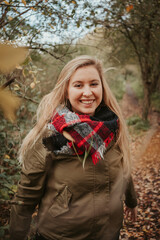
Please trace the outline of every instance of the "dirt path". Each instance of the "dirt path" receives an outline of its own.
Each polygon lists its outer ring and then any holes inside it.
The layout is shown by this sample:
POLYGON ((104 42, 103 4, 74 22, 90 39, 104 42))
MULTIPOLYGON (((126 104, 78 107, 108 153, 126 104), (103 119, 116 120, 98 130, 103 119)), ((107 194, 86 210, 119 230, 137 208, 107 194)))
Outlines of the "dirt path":
MULTIPOLYGON (((132 136, 131 146, 131 150, 133 159, 133 177, 135 184, 135 189, 137 194, 138 202, 138 214, 137 223, 133 224, 124 219, 124 227, 121 232, 121 239, 126 240, 130 239, 131 240, 137 239, 138 240, 159 240, 160 238, 160 179, 160 126, 158 125, 159 117, 158 113, 151 113, 149 117, 150 121, 152 125, 150 129, 145 133, 139 136, 132 136)), ((136 114, 141 115, 141 109, 137 100, 132 90, 128 87, 126 93, 121 104, 122 110, 124 114, 125 118, 129 117, 136 114)))
POLYGON ((120 104, 123 114, 124 118, 127 118, 133 115, 141 115, 142 110, 141 108, 138 100, 129 83, 127 83, 126 86, 126 93, 124 95, 122 100, 120 104))
POLYGON ((149 142, 148 140, 148 133, 144 136, 138 138, 132 142, 131 146, 134 159, 133 160, 133 177, 138 200, 138 216, 136 224, 132 224, 126 220, 124 222, 124 227, 121 233, 121 239, 124 240, 128 240, 128 239, 132 240, 136 239, 141 240, 160 240, 160 217, 159 219, 160 213, 160 127, 158 127, 154 133, 149 142), (139 152, 135 151, 135 146, 138 145, 142 150, 143 154, 139 157, 139 152), (148 145, 144 142, 148 142, 148 145))

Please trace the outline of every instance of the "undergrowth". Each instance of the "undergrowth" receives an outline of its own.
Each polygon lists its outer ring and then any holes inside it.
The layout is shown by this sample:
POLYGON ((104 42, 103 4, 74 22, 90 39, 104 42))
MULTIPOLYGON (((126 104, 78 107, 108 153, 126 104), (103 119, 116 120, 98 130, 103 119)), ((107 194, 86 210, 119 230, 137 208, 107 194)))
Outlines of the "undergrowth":
POLYGON ((150 124, 148 120, 144 120, 138 116, 136 115, 135 115, 131 117, 126 120, 127 125, 129 126, 129 129, 131 133, 133 132, 138 133, 142 131, 146 131, 150 128, 150 124))

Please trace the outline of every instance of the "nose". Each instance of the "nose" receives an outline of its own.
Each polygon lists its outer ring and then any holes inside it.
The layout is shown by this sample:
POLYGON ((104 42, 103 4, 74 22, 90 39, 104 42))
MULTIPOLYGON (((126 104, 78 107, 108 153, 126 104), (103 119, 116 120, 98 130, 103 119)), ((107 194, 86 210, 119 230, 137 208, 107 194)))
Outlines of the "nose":
POLYGON ((83 96, 90 97, 92 94, 91 88, 88 86, 87 85, 84 89, 83 94, 83 96))

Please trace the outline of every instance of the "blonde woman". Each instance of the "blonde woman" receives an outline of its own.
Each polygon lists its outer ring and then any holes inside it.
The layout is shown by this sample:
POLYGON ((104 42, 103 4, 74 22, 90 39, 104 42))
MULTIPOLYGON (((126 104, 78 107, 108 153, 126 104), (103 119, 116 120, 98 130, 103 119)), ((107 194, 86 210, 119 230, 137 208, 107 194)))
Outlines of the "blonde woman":
POLYGON ((21 178, 15 200, 19 201, 23 201, 23 205, 14 205, 11 210, 10 233, 12 240, 25 240, 30 227, 31 217, 37 205, 38 207, 38 215, 36 240, 61 240, 115 240, 119 239, 119 235, 123 219, 123 200, 125 200, 126 208, 126 212, 132 221, 136 220, 136 210, 137 202, 131 175, 131 165, 128 138, 126 127, 122 114, 117 102, 104 78, 102 66, 101 62, 97 59, 89 56, 81 56, 72 60, 65 66, 61 72, 56 85, 52 92, 45 96, 40 103, 37 113, 37 123, 24 140, 20 150, 20 160, 22 163, 22 169, 21 178))

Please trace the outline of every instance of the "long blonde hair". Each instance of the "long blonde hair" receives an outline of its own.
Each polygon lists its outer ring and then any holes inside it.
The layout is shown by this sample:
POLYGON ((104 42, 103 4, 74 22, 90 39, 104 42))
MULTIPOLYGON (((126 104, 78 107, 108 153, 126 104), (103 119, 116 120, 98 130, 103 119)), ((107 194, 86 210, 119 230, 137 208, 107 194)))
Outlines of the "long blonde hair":
POLYGON ((65 105, 67 100, 66 98, 67 94, 67 90, 69 81, 74 72, 79 68, 86 66, 93 65, 97 70, 100 76, 102 82, 103 90, 103 102, 118 116, 119 120, 119 135, 116 143, 119 147, 123 154, 123 168, 127 176, 130 172, 131 164, 130 157, 129 142, 127 130, 125 122, 120 108, 106 81, 104 75, 101 61, 96 58, 90 56, 82 55, 70 61, 65 65, 60 74, 56 84, 53 90, 49 94, 45 95, 41 101, 37 110, 37 122, 32 130, 28 134, 23 141, 22 145, 19 152, 19 156, 20 162, 22 162, 26 152, 33 147, 37 140, 42 136, 46 129, 46 125, 50 120, 52 116, 54 111, 60 104, 65 105))

